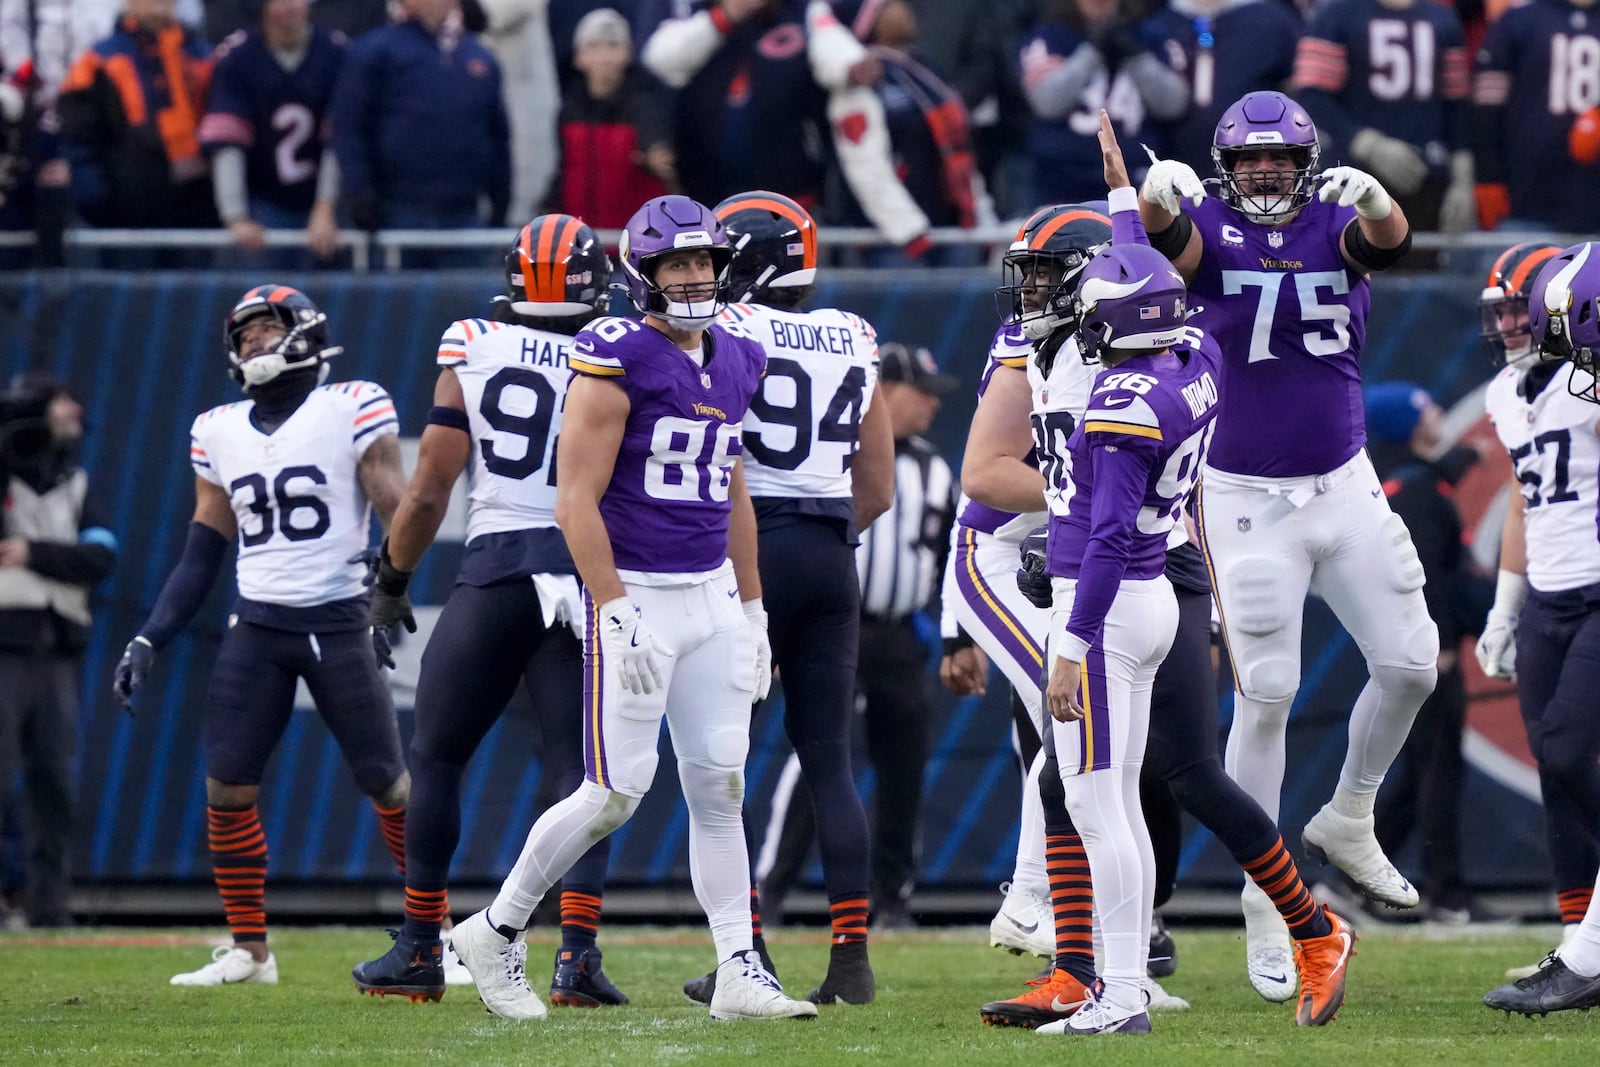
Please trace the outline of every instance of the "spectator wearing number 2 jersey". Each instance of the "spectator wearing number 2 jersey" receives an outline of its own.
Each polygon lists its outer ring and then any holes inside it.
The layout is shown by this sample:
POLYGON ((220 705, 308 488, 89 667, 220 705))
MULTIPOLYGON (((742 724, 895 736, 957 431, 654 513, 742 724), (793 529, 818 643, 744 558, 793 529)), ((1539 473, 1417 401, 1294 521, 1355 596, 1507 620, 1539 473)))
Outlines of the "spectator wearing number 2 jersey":
POLYGON ((336 247, 337 165, 324 137, 325 114, 346 53, 344 39, 311 24, 309 0, 264 0, 258 29, 231 34, 220 46, 205 115, 198 130, 202 147, 212 155, 217 212, 241 249, 252 254, 264 250, 264 229, 305 229, 308 247, 319 258, 328 258, 336 247))

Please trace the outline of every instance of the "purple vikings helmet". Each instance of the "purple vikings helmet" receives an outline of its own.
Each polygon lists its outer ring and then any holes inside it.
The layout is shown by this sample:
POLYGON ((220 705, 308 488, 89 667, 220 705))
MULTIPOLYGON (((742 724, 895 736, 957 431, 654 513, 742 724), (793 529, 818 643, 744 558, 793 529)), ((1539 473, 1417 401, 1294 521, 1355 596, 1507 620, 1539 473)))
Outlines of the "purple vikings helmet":
POLYGON ((1105 353, 1113 351, 1127 353, 1166 349, 1181 339, 1188 316, 1187 291, 1183 280, 1167 258, 1147 245, 1112 245, 1098 252, 1082 271, 1076 295, 1079 324, 1077 330, 1084 362, 1099 362, 1105 353))
POLYGON ((1271 224, 1304 207, 1311 200, 1320 153, 1315 126, 1306 110, 1283 93, 1272 91, 1254 91, 1243 96, 1223 113, 1214 135, 1212 157, 1220 178, 1225 201, 1257 223, 1271 224), (1292 188, 1245 192, 1240 185, 1241 176, 1235 168, 1242 151, 1283 146, 1295 153, 1296 162, 1292 188))
POLYGON ((642 313, 658 316, 677 330, 698 330, 710 324, 725 306, 733 249, 721 222, 711 210, 688 197, 674 194, 651 199, 638 209, 626 225, 620 241, 619 253, 632 303, 642 313), (662 258, 675 252, 703 248, 710 251, 715 280, 695 287, 679 286, 670 294, 655 285, 655 275, 662 258))
MULTIPOLYGON (((1600 242, 1585 242, 1568 247, 1543 266, 1535 278, 1529 294, 1529 328, 1541 359, 1547 361, 1568 360, 1592 376, 1596 370, 1596 359, 1600 352, 1600 242)), ((1586 391, 1577 395, 1598 402, 1593 383, 1588 381, 1586 391)), ((1575 392, 1579 383, 1575 381, 1571 384, 1575 392)))

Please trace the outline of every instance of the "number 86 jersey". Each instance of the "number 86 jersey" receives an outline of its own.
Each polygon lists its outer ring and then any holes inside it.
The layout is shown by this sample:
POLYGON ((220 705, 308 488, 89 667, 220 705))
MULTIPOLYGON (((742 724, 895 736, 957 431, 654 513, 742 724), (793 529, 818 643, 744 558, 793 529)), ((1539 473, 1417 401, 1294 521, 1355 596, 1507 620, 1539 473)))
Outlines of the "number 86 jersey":
POLYGON ((237 575, 240 595, 248 600, 291 607, 310 607, 364 595, 365 565, 349 561, 369 547, 370 506, 358 479, 358 464, 368 448, 381 437, 398 433, 398 422, 390 395, 380 386, 367 380, 327 384, 312 390, 298 409, 270 435, 262 432, 252 420, 253 400, 226 404, 198 415, 191 430, 191 463, 198 476, 222 488, 230 496, 238 531, 237 575))

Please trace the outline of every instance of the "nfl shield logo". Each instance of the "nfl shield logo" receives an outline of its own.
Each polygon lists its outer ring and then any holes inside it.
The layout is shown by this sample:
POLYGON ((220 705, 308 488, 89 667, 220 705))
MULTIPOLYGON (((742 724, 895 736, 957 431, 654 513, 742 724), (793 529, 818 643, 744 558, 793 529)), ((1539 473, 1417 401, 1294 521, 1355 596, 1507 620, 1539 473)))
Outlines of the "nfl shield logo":
POLYGON ((1283 233, 1278 230, 1269 230, 1268 235, 1268 242, 1271 247, 1276 248, 1281 248, 1284 240, 1283 233))
POLYGON ((1250 531, 1252 524, 1251 518, 1247 516, 1242 516, 1237 519, 1237 528, 1242 534, 1250 531))
POLYGON ((703 387, 709 390, 712 385, 711 378, 708 372, 703 372, 700 377, 703 387))

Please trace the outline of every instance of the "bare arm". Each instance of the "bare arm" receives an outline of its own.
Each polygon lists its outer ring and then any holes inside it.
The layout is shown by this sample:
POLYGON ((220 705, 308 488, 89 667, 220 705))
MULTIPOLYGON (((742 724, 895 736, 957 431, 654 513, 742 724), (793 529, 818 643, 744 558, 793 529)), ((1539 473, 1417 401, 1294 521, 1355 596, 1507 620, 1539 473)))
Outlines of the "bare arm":
POLYGON ((741 601, 746 602, 760 599, 762 591, 757 559, 758 536, 756 519, 745 481, 743 462, 741 457, 733 467, 730 482, 730 499, 731 509, 729 530, 728 555, 733 564, 741 601))
MULTIPOLYGON (((402 571, 413 571, 432 542, 446 513, 452 489, 470 459, 471 435, 451 427, 431 423, 425 429, 421 439, 416 468, 388 528, 388 552, 391 565, 402 571)), ((433 405, 465 411, 465 403, 459 380, 453 370, 446 368, 440 371, 434 394, 433 405)))
MULTIPOLYGON (((624 389, 612 382, 576 374, 568 388, 562 424, 562 447, 558 450, 556 516, 579 574, 595 604, 602 604, 627 594, 615 565, 611 540, 598 506, 609 484, 631 406, 624 389)), ((742 470, 739 483, 743 492, 742 470)))
POLYGON ((1046 481, 1040 471, 1026 459, 1032 447, 1030 424, 1032 397, 1025 370, 1005 367, 996 369, 974 414, 964 455, 961 476, 962 489, 976 501, 998 509, 1016 512, 1044 511, 1046 481))
POLYGON ((1503 524, 1499 563, 1499 570, 1526 575, 1525 515, 1526 503, 1522 495, 1519 481, 1513 476, 1511 483, 1511 497, 1503 524))
POLYGON ((231 543, 235 539, 237 531, 236 519, 230 497, 225 489, 203 478, 196 476, 196 506, 192 521, 210 527, 231 543))
POLYGON ((372 443, 363 455, 358 465, 358 477, 364 493, 372 505, 383 528, 388 531, 406 486, 398 436, 391 434, 385 434, 372 443))
POLYGON ((864 530, 892 506, 894 490, 894 444, 887 406, 879 396, 869 407, 861 422, 859 447, 851 462, 852 490, 857 530, 864 530))

